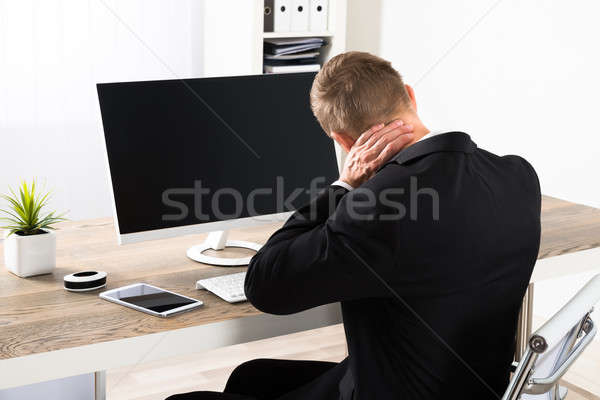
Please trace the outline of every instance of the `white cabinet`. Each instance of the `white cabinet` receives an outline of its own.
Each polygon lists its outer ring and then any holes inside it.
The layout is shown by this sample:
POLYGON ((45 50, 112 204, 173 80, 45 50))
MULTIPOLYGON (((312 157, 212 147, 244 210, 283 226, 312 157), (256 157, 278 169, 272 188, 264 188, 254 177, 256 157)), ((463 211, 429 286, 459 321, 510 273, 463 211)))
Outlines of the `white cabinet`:
POLYGON ((258 74, 262 73, 262 56, 263 0, 205 0, 200 2, 202 9, 194 12, 201 12, 203 22, 201 27, 194 28, 193 50, 201 53, 200 68, 194 70, 205 77, 258 74))
POLYGON ((264 10, 264 0, 197 0, 192 3, 190 13, 201 18, 194 18, 192 26, 192 73, 194 77, 207 77, 258 74, 262 73, 263 55, 263 39, 277 37, 305 37, 316 36, 326 38, 328 45, 323 51, 321 62, 346 50, 346 36, 347 0, 329 0, 328 30, 323 32, 263 32, 264 10))

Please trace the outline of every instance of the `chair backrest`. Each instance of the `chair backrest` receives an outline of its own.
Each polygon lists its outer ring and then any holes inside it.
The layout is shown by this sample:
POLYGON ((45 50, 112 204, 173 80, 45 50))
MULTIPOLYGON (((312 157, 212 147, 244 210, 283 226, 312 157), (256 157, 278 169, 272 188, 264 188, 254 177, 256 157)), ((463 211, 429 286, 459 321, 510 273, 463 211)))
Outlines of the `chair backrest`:
POLYGON ((548 321, 530 337, 528 348, 520 361, 502 400, 514 400, 518 399, 529 400, 539 399, 556 400, 561 399, 562 395, 559 390, 558 381, 589 344, 596 333, 597 329, 589 316, 595 304, 600 301, 600 274, 595 276, 564 306, 548 321))

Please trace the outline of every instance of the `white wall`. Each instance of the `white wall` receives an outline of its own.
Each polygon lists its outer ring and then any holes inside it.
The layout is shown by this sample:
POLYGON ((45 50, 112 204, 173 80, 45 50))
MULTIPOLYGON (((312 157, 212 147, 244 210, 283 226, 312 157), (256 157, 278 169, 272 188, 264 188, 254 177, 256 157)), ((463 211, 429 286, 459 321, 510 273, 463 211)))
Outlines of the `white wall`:
POLYGON ((16 185, 22 179, 38 178, 55 191, 53 205, 58 211, 70 210, 69 219, 79 219, 112 215, 109 185, 105 166, 103 137, 98 128, 98 110, 95 84, 99 82, 173 78, 199 75, 198 45, 192 40, 198 32, 201 16, 201 2, 193 0, 164 1, 160 0, 0 0, 0 192, 5 193, 8 185, 16 185))
MULTIPOLYGON (((595 119, 596 93, 600 93, 600 55, 595 38, 600 36, 600 26, 593 20, 600 10, 600 3, 589 1, 566 1, 468 0, 443 1, 351 0, 349 5, 348 48, 368 50, 392 60, 408 82, 416 87, 422 117, 434 128, 461 129, 470 133, 479 145, 500 154, 517 153, 526 156, 538 170, 545 193, 600 207, 600 188, 597 177, 600 168, 599 133, 595 119)), ((71 220, 111 215, 111 203, 105 166, 102 134, 98 130, 95 82, 202 76, 205 40, 214 45, 219 40, 206 33, 202 14, 206 0, 89 0, 0 0, 0 193, 23 178, 38 177, 55 191, 54 207, 69 211, 71 220)))
MULTIPOLYGON (((68 217, 74 220, 112 215, 109 184, 105 165, 103 137, 98 124, 99 119, 95 84, 99 82, 138 80, 199 76, 202 72, 202 2, 195 0, 162 1, 154 0, 0 0, 0 193, 6 193, 8 185, 16 186, 22 179, 38 178, 54 191, 52 206, 61 211, 69 210, 68 217)), ((0 391, 0 399, 93 399, 94 375, 84 375, 45 383, 0 391)))
POLYGON ((598 50, 600 3, 591 1, 507 0, 429 0, 409 1, 387 0, 351 0, 349 7, 348 48, 370 51, 392 61, 408 83, 414 85, 422 119, 432 128, 464 130, 471 135, 478 145, 499 154, 515 153, 526 157, 537 169, 544 193, 595 206, 600 208, 600 128, 597 121, 600 87, 600 54, 598 50))

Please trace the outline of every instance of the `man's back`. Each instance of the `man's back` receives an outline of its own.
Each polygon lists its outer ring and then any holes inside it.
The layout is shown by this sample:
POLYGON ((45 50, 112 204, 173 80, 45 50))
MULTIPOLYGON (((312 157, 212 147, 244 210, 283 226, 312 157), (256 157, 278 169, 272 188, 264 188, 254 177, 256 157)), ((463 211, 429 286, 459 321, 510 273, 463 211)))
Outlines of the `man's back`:
MULTIPOLYGON (((348 370, 341 382, 318 382, 314 387, 337 384, 342 398, 389 399, 494 398, 505 390, 514 348, 514 336, 519 306, 537 257, 540 233, 540 193, 536 174, 527 162, 516 156, 499 157, 478 148, 465 133, 452 132, 423 140, 402 151, 375 176, 359 188, 350 192, 333 191, 315 201, 316 222, 309 209, 301 210, 277 233, 253 260, 246 283, 247 296, 258 307, 268 312, 287 313, 334 301, 341 301, 350 359, 339 366, 348 370), (335 212, 324 215, 325 201, 335 204, 335 212)), ((318 393, 304 387, 302 393, 318 399, 318 393)))
MULTIPOLYGON (((406 215, 400 221, 376 222, 392 210, 379 202, 375 208, 367 212, 377 214, 373 222, 363 224, 372 228, 366 237, 379 248, 363 248, 361 257, 385 281, 392 296, 343 302, 344 321, 348 337, 351 370, 354 376, 358 398, 453 398, 450 393, 461 394, 463 398, 495 398, 494 393, 501 395, 507 385, 514 347, 514 335, 519 307, 537 256, 540 233, 540 194, 535 172, 522 158, 513 156, 500 157, 475 147, 465 133, 450 133, 415 143, 409 155, 391 161, 373 178, 362 187, 377 194, 392 188, 403 188, 403 194, 389 195, 388 200, 407 205, 406 215), (382 389, 375 395, 372 388, 382 389)), ((343 201, 356 201, 361 192, 351 192, 343 201)))

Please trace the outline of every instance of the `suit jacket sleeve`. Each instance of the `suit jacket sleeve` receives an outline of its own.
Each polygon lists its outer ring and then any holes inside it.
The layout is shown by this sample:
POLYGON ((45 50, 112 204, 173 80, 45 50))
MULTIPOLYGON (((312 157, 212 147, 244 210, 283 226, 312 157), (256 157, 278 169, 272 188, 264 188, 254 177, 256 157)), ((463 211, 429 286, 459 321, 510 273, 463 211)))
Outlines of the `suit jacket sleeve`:
POLYGON ((245 292, 248 299, 259 310, 274 314, 290 314, 328 303, 368 297, 382 297, 387 293, 380 280, 355 256, 361 254, 366 257, 361 237, 369 236, 361 232, 348 216, 344 206, 344 200, 351 196, 346 189, 338 186, 331 186, 314 200, 294 213, 281 229, 276 232, 253 258, 249 266, 245 283, 245 292))

